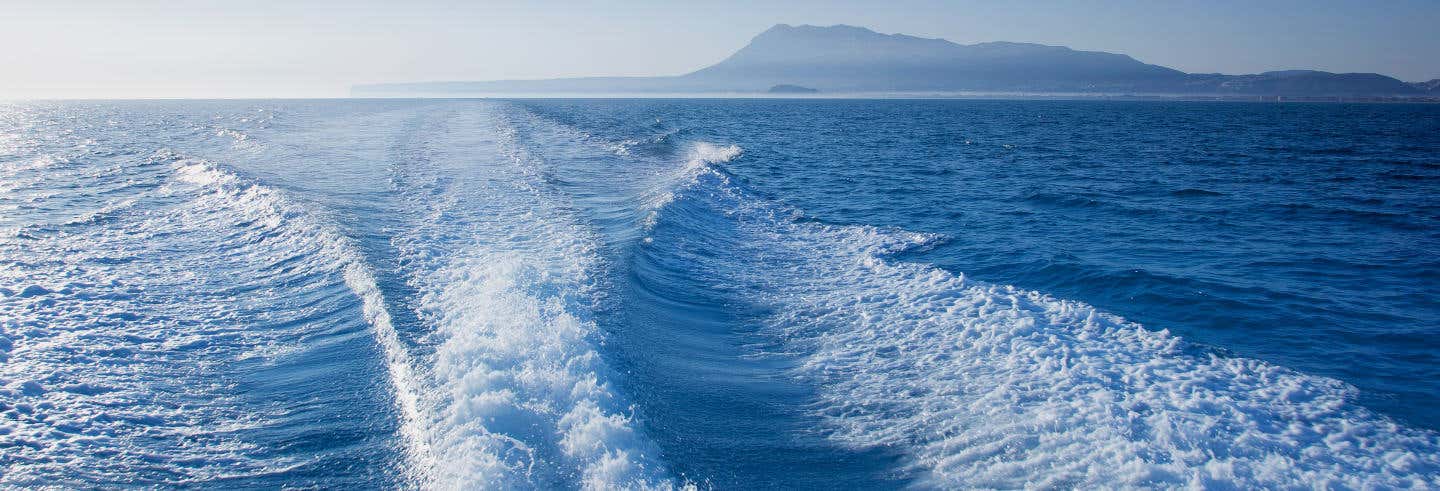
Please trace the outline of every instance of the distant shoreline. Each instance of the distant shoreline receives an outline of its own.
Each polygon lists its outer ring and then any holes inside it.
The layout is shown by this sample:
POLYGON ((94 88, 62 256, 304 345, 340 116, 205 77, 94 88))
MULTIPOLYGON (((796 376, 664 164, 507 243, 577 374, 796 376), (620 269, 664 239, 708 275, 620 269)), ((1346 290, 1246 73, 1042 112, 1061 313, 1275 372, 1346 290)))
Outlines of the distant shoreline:
POLYGON ((350 95, 384 97, 479 96, 540 97, 610 94, 626 97, 701 97, 727 96, 759 97, 817 91, 817 97, 850 98, 1002 98, 1128 99, 1344 102, 1440 102, 1440 79, 1408 82, 1377 73, 1341 73, 1304 69, 1275 70, 1248 74, 1192 73, 1142 62, 1127 55, 1029 43, 993 42, 966 45, 899 34, 882 34, 863 27, 844 25, 821 26, 776 24, 724 59, 688 74, 651 76, 591 76, 539 79, 462 80, 363 83, 350 87, 350 95))
POLYGON ((0 104, 45 102, 251 101, 426 100, 568 99, 583 100, 624 99, 644 100, 648 99, 781 100, 929 100, 1064 101, 1197 102, 1286 103, 1379 104, 1440 104, 1440 96, 1348 97, 1344 96, 1312 97, 1288 96, 1188 95, 1132 94, 988 94, 976 93, 954 94, 932 93, 826 93, 808 94, 786 93, 482 93, 478 94, 463 94, 375 95, 324 97, 155 97, 133 98, 34 98, 0 99, 0 104))
POLYGON ((809 93, 757 93, 717 92, 713 93, 501 93, 409 94, 392 96, 378 95, 351 96, 350 99, 827 99, 850 100, 1051 100, 1212 102, 1317 103, 1440 103, 1440 96, 1290 96, 1215 94, 1210 95, 1180 94, 1010 93, 930 93, 908 92, 881 93, 873 92, 843 93, 831 92, 809 93))

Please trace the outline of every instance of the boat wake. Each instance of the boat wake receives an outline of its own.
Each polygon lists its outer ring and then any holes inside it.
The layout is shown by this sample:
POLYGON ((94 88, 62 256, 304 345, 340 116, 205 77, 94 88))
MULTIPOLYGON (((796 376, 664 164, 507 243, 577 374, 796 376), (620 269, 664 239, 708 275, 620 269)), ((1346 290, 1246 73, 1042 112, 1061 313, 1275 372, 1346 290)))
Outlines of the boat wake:
POLYGON ((768 356, 796 357, 795 374, 817 387, 813 411, 822 418, 833 440, 857 448, 902 448, 925 485, 980 487, 1212 486, 1269 487, 1432 487, 1440 484, 1440 438, 1430 432, 1405 427, 1355 405, 1356 390, 1334 379, 1306 375, 1260 361, 1215 354, 1162 331, 1149 330, 1084 304, 1010 286, 974 281, 927 264, 899 261, 894 254, 932 246, 943 237, 897 230, 827 224, 752 194, 711 161, 680 187, 658 213, 656 247, 686 246, 694 271, 716 272, 715 287, 734 289, 772 311, 764 329, 780 346, 768 356), (697 226, 714 229, 696 216, 723 217, 733 226, 725 240, 697 243, 679 238, 707 236, 697 226), (727 246, 738 250, 718 255, 712 249, 727 246))
POLYGON ((405 156, 393 166, 395 188, 416 222, 393 240, 417 298, 412 302, 429 335, 424 419, 437 454, 446 456, 436 467, 434 481, 446 487, 498 487, 675 488, 651 443, 635 429, 628 405, 610 385, 611 373, 595 347, 604 340, 593 319, 596 268, 595 237, 577 219, 562 196, 547 188, 536 161, 514 142, 502 118, 485 113, 450 117, 420 123, 397 150, 405 156))
MULTIPOLYGON (((747 148, 644 114, 620 125, 559 116, 535 103, 481 101, 369 101, 337 109, 321 104, 285 112, 223 102, 201 107, 161 137, 150 112, 119 123, 132 108, 50 108, 0 119, 0 214, 0 486, 125 487, 333 487, 665 489, 715 487, 1156 488, 1440 488, 1440 436, 1366 409, 1351 385, 1209 348, 1062 297, 990 282, 921 261, 948 246, 944 235, 818 219, 785 201, 828 173, 761 186, 794 168, 746 166, 790 155, 742 139, 747 148)), ((1068 193, 1020 190, 1023 206, 1049 210, 1091 210, 1068 193)), ((1230 188, 1186 184, 1155 198, 1205 202, 1236 197, 1230 188)))

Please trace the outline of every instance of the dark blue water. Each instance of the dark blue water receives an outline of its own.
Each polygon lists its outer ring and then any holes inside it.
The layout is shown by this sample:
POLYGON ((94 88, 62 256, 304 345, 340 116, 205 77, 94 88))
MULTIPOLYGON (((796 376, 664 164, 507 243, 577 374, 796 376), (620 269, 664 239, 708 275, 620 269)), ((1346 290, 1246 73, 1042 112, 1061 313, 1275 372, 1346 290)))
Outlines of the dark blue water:
POLYGON ((758 195, 798 207, 815 219, 835 223, 894 227, 944 235, 947 243, 905 259, 931 263, 987 281, 1011 284, 1083 301, 1140 323, 1239 354, 1341 379, 1367 390, 1366 401, 1424 427, 1440 428, 1440 304, 1435 296, 1440 264, 1440 110, 1428 105, 1244 104, 970 101, 604 101, 527 103, 539 111, 618 141, 643 136, 732 142, 744 148, 746 156, 723 166, 758 195))
POLYGON ((0 112, 0 483, 69 485, 633 488, 793 488, 1195 486, 1440 486, 1440 345, 1440 202, 1440 107, 1422 105, 1260 104, 1066 101, 622 100, 426 101, 28 102, 0 112))

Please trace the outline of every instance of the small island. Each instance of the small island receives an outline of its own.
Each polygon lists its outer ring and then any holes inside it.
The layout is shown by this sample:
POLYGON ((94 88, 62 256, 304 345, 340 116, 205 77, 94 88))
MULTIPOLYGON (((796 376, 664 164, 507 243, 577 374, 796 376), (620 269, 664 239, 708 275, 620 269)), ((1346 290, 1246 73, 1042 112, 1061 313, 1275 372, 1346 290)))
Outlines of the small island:
POLYGON ((788 84, 779 84, 771 87, 768 91, 768 93, 775 94, 808 94, 819 93, 818 89, 788 84))

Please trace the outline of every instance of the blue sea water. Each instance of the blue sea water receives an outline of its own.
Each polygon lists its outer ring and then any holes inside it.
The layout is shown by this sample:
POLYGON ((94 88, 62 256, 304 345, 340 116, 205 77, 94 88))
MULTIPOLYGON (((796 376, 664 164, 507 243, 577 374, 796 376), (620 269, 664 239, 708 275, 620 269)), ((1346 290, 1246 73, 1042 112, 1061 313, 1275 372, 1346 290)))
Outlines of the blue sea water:
POLYGON ((0 486, 496 488, 1440 487, 1440 106, 1426 105, 910 100, 341 100, 16 103, 0 107, 0 486))

